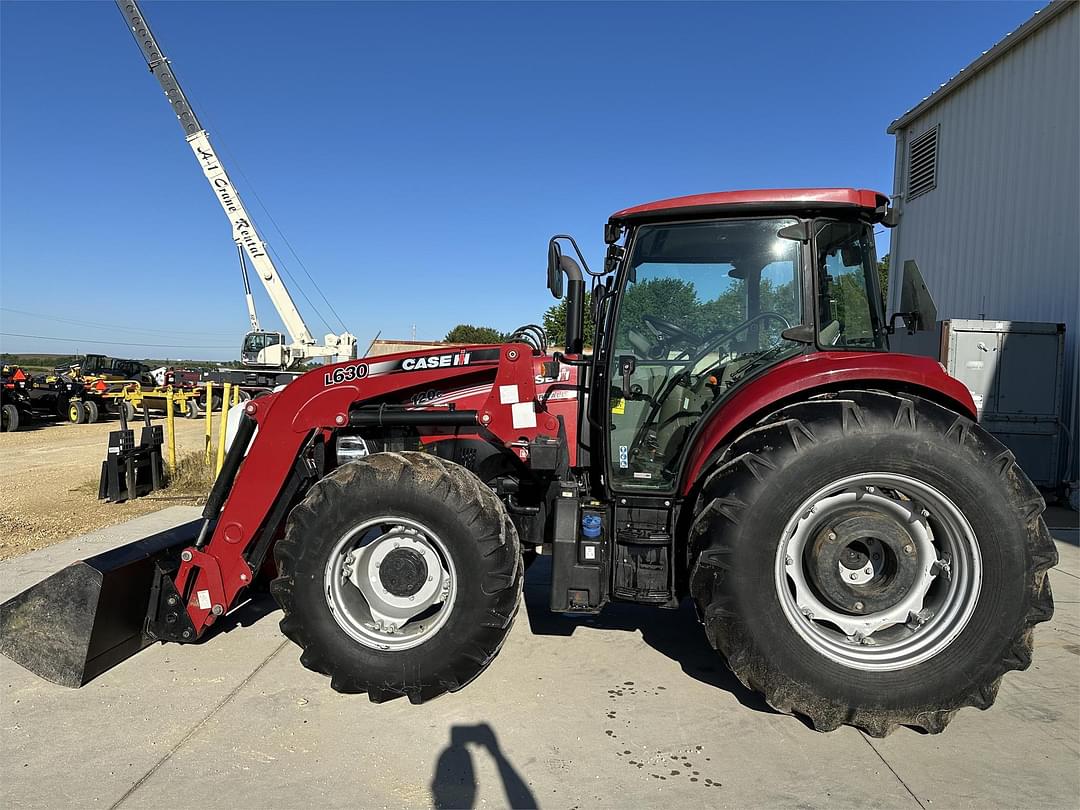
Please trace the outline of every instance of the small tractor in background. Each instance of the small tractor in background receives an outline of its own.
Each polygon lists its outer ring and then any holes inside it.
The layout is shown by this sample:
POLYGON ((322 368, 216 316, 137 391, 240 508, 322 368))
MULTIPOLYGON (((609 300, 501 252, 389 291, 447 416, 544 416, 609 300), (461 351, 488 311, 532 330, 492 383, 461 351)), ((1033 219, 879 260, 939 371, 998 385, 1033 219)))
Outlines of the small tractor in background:
POLYGON ((521 597, 525 563, 538 553, 551 556, 550 610, 561 613, 594 614, 613 601, 670 609, 692 598, 707 638, 741 682, 779 711, 803 716, 819 731, 849 724, 881 737, 900 724, 939 733, 960 707, 990 707, 1005 672, 1030 665, 1033 627, 1054 612, 1047 572, 1058 556, 1043 519, 1044 501, 1006 448, 979 426, 970 393, 933 360, 888 352, 889 334, 898 316, 910 329, 926 328, 929 300, 915 267, 903 281, 903 313, 887 321, 878 284, 874 227, 896 222, 885 195, 857 189, 797 189, 704 194, 627 208, 608 219, 604 266, 593 273, 569 236, 548 243, 548 287, 567 301, 566 346, 550 353, 542 329, 523 326, 504 345, 443 348, 342 362, 308 372, 279 391, 246 402, 200 521, 70 566, 0 606, 0 652, 52 681, 77 686, 153 641, 196 643, 265 580, 283 612, 281 630, 301 648, 300 663, 329 677, 332 688, 380 702, 405 695, 414 704, 466 687, 491 662, 507 637, 521 597), (595 346, 584 351, 586 274, 591 276, 595 346))
POLYGON ((13 432, 28 425, 34 419, 29 395, 29 388, 32 383, 31 377, 19 367, 4 365, 0 377, 0 415, 2 432, 13 432))
POLYGON ((72 388, 69 382, 54 374, 34 374, 19 366, 4 366, 2 372, 3 386, 5 390, 5 404, 12 405, 5 416, 5 431, 14 430, 38 420, 50 420, 58 417, 63 418, 68 410, 68 402, 72 388))

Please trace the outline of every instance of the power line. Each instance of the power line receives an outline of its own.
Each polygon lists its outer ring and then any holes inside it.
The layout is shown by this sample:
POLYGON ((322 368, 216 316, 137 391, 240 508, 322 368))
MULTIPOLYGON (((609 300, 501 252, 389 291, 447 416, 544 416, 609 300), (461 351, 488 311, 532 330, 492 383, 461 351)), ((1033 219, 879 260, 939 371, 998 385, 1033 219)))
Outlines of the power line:
POLYGON ((55 336, 47 336, 5 332, 0 332, 0 336, 65 341, 79 344, 84 343, 92 344, 130 346, 144 348, 178 348, 187 350, 196 349, 235 349, 235 346, 215 346, 199 345, 195 346, 184 344, 159 344, 124 342, 115 341, 93 340, 55 336))
POLYGON ((241 175, 252 190, 253 195, 296 260, 305 274, 337 320, 343 330, 348 331, 347 327, 342 319, 310 273, 267 207, 263 203, 253 185, 247 179, 242 169, 238 166, 241 175))
POLYGON ((306 292, 292 274, 287 265, 273 246, 269 243, 265 243, 265 245, 274 258, 276 265, 282 269, 292 284, 293 288, 298 291, 328 330, 333 331, 333 328, 319 309, 317 309, 306 292))
POLYGON ((197 335, 201 336, 214 335, 223 336, 233 334, 230 332, 194 332, 178 330, 164 330, 149 328, 132 327, 71 319, 59 317, 42 313, 37 313, 4 307, 0 307, 0 311, 73 325, 95 328, 155 334, 166 336, 192 336, 197 335))

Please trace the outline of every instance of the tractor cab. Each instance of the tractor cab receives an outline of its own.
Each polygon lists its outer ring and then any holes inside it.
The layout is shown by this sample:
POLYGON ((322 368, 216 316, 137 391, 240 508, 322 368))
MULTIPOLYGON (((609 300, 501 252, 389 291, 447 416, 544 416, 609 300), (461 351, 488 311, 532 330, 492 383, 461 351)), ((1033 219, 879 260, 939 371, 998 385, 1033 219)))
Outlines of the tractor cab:
MULTIPOLYGON (((887 198, 873 192, 843 189, 724 193, 661 201, 615 213, 605 233, 609 248, 604 273, 593 274, 597 344, 592 366, 597 385, 590 404, 590 421, 606 454, 606 480, 614 491, 675 492, 686 449, 704 417, 743 383, 796 356, 817 351, 885 352, 888 332, 878 278, 873 229, 887 218, 887 198)), ((577 308, 568 301, 568 323, 577 308)))

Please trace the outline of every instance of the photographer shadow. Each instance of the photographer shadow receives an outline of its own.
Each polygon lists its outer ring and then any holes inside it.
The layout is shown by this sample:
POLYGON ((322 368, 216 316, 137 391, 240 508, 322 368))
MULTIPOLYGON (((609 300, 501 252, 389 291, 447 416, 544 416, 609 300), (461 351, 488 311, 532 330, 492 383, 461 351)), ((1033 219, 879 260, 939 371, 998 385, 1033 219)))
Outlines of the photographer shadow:
POLYGON ((507 806, 520 810, 538 808, 536 799, 524 780, 502 752, 493 729, 486 722, 473 725, 456 725, 451 728, 449 745, 440 753, 431 785, 434 807, 443 809, 458 808, 474 808, 476 801, 478 783, 470 745, 485 749, 495 761, 503 785, 507 806))

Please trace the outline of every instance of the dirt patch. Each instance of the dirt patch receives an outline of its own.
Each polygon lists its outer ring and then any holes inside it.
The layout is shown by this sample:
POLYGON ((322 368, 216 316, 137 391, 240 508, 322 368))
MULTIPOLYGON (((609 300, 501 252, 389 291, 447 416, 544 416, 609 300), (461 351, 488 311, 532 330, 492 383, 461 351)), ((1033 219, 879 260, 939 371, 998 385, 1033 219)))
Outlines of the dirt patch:
MULTIPOLYGON (((174 505, 197 504, 204 491, 200 485, 199 461, 204 448, 204 425, 202 420, 181 419, 175 420, 177 456, 182 462, 177 485, 125 504, 110 504, 97 500, 97 483, 108 442, 108 433, 120 426, 115 420, 86 426, 63 422, 45 423, 28 430, 0 434, 0 561, 91 531, 112 525, 174 505)), ((137 440, 141 423, 135 428, 137 440)))

